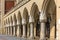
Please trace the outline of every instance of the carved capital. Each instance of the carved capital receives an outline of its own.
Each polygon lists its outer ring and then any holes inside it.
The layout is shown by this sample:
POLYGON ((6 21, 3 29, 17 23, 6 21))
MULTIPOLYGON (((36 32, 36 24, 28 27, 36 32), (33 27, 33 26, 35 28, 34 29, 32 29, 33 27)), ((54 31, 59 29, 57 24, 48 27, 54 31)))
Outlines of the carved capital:
POLYGON ((17 25, 18 25, 22 24, 21 21, 17 20, 17 25))
POLYGON ((47 20, 46 13, 42 11, 40 14, 40 22, 46 22, 47 20))
POLYGON ((14 22, 13 20, 13 26, 17 25, 16 24, 15 20, 14 22))
POLYGON ((26 19, 22 18, 22 24, 26 24, 27 23, 26 19))
POLYGON ((11 24, 10 22, 10 26, 13 26, 12 22, 11 24))
POLYGON ((34 18, 35 17, 31 16, 29 18, 29 23, 34 22, 34 18))

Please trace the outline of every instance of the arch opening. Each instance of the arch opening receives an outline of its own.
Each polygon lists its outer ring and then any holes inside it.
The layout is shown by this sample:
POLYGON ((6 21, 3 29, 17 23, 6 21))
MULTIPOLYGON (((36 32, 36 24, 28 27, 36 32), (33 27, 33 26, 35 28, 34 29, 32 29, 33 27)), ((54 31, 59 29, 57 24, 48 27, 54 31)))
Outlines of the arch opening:
POLYGON ((46 37, 51 38, 51 37, 53 38, 56 38, 56 5, 54 0, 50 0, 46 8, 47 22, 46 22, 46 37), (52 35, 52 34, 54 34, 52 35), (53 33, 52 33, 53 32, 53 33), (53 37, 52 36, 53 36, 53 37))
POLYGON ((34 17, 34 36, 35 34, 38 38, 40 35, 40 27, 39 16, 39 10, 37 4, 34 2, 32 5, 31 9, 30 13, 31 11, 30 15, 34 17))

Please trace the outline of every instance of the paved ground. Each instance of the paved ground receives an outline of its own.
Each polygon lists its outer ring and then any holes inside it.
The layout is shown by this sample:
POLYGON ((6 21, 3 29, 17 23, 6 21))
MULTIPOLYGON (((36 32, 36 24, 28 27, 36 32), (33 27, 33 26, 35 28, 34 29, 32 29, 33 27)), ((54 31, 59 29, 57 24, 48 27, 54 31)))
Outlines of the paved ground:
POLYGON ((0 40, 21 40, 23 38, 15 37, 5 35, 0 35, 0 40))
POLYGON ((32 40, 30 39, 29 39, 17 37, 6 35, 0 35, 0 40, 32 40))
MULTIPOLYGON (((15 37, 7 35, 0 35, 0 40, 35 40, 33 39, 29 39, 17 37, 15 37)), ((37 40, 39 39, 34 39, 37 40)))

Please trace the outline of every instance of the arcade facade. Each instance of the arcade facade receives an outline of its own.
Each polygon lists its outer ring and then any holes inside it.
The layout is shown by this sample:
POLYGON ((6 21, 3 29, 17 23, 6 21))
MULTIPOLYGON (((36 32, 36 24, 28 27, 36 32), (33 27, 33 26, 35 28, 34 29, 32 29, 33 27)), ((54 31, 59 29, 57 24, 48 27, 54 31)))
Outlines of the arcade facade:
POLYGON ((3 15, 5 16, 2 17, 3 21, 2 19, 3 26, 2 24, 4 32, 2 32, 2 33, 7 35, 19 37, 26 38, 30 38, 38 40, 43 40, 48 39, 53 40, 57 39, 56 34, 56 0, 37 0, 39 1, 35 0, 20 0, 22 1, 17 0, 16 2, 15 0, 15 4, 13 8, 4 14, 3 15))

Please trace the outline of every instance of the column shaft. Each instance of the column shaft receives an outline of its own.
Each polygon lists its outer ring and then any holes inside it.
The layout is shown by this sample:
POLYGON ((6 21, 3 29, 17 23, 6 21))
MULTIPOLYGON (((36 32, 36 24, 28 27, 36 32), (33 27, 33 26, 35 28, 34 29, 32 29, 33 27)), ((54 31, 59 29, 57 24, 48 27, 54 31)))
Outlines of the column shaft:
POLYGON ((23 25, 23 37, 26 37, 26 25, 23 25))
POLYGON ((41 25, 41 29, 40 36, 40 40, 45 40, 45 23, 42 22, 41 25))
POLYGON ((10 28, 11 36, 12 34, 12 25, 10 28))
POLYGON ((34 37, 36 37, 36 23, 34 23, 34 37))
POLYGON ((30 30, 28 25, 27 28, 27 37, 29 37, 29 30, 30 30))
POLYGON ((19 37, 20 36, 21 38, 21 26, 19 24, 17 27, 17 36, 19 37))
POLYGON ((7 34, 7 26, 6 28, 6 36, 7 34))
POLYGON ((15 27, 13 27, 13 36, 15 36, 15 27))
POLYGON ((33 38, 34 36, 34 26, 32 22, 30 25, 30 37, 33 38))
POLYGON ((8 36, 9 34, 9 26, 8 28, 8 36))
POLYGON ((8 34, 8 26, 7 28, 7 36, 8 34))

